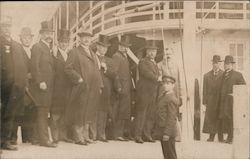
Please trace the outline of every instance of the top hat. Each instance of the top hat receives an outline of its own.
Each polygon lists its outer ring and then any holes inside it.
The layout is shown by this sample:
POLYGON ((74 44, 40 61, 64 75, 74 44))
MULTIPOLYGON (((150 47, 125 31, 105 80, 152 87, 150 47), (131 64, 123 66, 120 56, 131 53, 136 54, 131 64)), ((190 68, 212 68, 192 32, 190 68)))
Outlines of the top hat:
POLYGON ((3 26, 11 26, 12 24, 12 18, 9 16, 2 16, 0 19, 0 25, 3 26))
POLYGON ((130 41, 131 41, 129 36, 127 35, 123 35, 122 34, 121 39, 119 43, 121 45, 126 47, 130 47, 131 46, 130 41))
POLYGON ((173 77, 168 75, 163 75, 162 79, 162 83, 168 82, 175 83, 176 81, 177 80, 173 77))
POLYGON ((45 32, 54 32, 52 23, 48 21, 43 21, 42 23, 41 21, 41 26, 40 33, 45 32))
POLYGON ((212 61, 214 63, 222 62, 221 57, 218 55, 214 55, 212 61))
POLYGON ((30 28, 28 27, 23 27, 19 36, 34 36, 34 34, 32 34, 32 32, 30 28))
POLYGON ((105 35, 100 34, 98 38, 98 41, 96 43, 103 46, 108 47, 110 46, 109 41, 109 37, 105 35))
POLYGON ((157 45, 155 40, 147 40, 146 43, 146 47, 144 48, 149 49, 158 49, 157 45))
POLYGON ((65 29, 61 29, 60 31, 59 29, 59 33, 58 40, 60 42, 69 42, 70 38, 70 31, 65 29))
POLYGON ((77 34, 77 35, 81 37, 84 36, 88 36, 93 37, 93 34, 92 33, 87 31, 88 30, 82 28, 82 30, 81 28, 77 34))
POLYGON ((228 54, 225 58, 224 63, 228 64, 231 63, 236 63, 234 60, 233 56, 229 55, 228 54))

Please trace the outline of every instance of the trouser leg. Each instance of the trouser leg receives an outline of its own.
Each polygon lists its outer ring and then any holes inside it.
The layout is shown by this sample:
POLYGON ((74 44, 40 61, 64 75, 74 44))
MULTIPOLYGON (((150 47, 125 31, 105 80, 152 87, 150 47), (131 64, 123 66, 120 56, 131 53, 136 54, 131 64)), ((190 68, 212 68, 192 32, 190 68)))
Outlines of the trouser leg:
POLYGON ((41 144, 45 144, 45 143, 49 142, 48 124, 48 113, 49 109, 46 107, 39 107, 38 109, 37 116, 37 120, 38 132, 39 140, 41 144))
POLYGON ((135 131, 135 137, 137 138, 141 138, 142 136, 143 129, 145 124, 146 114, 146 110, 144 109, 137 111, 135 122, 136 122, 135 131))
POLYGON ((33 128, 33 117, 32 117, 34 112, 34 108, 33 108, 30 106, 28 106, 25 111, 24 114, 23 118, 22 116, 21 126, 22 136, 23 142, 30 142, 31 140, 33 128))
POLYGON ((60 116, 55 114, 52 114, 51 117, 50 123, 51 133, 53 141, 58 142, 59 140, 59 131, 60 133, 59 126, 59 122, 60 116))
POLYGON ((73 134, 74 138, 73 136, 75 142, 78 143, 79 142, 83 142, 84 141, 83 132, 84 127, 83 126, 75 125, 73 127, 73 134))
POLYGON ((170 137, 169 141, 163 141, 161 140, 162 149, 164 157, 164 159, 177 159, 177 156, 175 146, 175 138, 170 137))
POLYGON ((91 138, 92 140, 96 140, 97 132, 97 118, 95 121, 91 122, 89 126, 89 130, 91 133, 91 138))
POLYGON ((155 121, 154 123, 154 121, 150 119, 146 119, 144 126, 143 133, 144 131, 144 135, 147 139, 151 139, 152 137, 152 130, 154 126, 155 121))
POLYGON ((83 128, 83 131, 82 132, 84 140, 89 140, 90 139, 89 135, 89 131, 90 123, 86 123, 83 128))
POLYGON ((99 113, 98 111, 98 115, 97 128, 97 135, 98 139, 106 139, 106 134, 105 132, 106 128, 107 116, 107 112, 100 111, 99 113))
POLYGON ((124 136, 123 132, 124 133, 125 120, 119 119, 116 121, 115 120, 114 127, 114 136, 115 138, 122 137, 124 136))

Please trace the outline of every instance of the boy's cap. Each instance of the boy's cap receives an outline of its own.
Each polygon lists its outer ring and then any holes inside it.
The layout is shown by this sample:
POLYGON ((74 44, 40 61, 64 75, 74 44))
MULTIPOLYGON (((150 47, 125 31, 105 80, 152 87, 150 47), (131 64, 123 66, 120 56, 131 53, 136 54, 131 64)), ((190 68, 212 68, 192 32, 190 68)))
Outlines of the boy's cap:
POLYGON ((168 75, 164 75, 162 78, 162 83, 168 82, 175 83, 176 81, 177 80, 173 77, 168 75))

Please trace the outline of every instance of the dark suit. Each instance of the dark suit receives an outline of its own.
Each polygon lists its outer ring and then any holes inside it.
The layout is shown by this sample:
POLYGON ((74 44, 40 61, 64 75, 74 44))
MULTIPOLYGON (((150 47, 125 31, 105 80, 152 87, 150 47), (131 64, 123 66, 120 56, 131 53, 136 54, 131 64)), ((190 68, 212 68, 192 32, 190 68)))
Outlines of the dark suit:
POLYGON ((18 116, 22 109, 24 96, 24 91, 27 84, 27 69, 25 66, 24 57, 20 49, 22 46, 18 43, 12 40, 10 41, 6 40, 4 37, 0 37, 1 63, 1 102, 2 106, 1 111, 1 139, 2 143, 6 143, 10 141, 12 132, 16 117, 18 116))
POLYGON ((212 135, 212 134, 216 134, 218 130, 218 109, 219 91, 222 78, 223 72, 224 71, 220 70, 216 73, 212 70, 210 71, 204 75, 203 86, 203 103, 206 107, 206 111, 205 116, 203 130, 204 133, 208 133, 212 135))
POLYGON ((115 72, 116 72, 118 76, 121 89, 118 96, 117 102, 118 103, 114 105, 114 114, 115 118, 114 129, 114 136, 115 138, 119 137, 123 137, 125 122, 126 120, 130 120, 131 112, 131 94, 132 82, 130 69, 129 64, 128 57, 121 52, 119 51, 114 54, 112 58, 114 63, 115 72))
POLYGON ((33 46, 31 50, 31 71, 32 77, 31 88, 31 92, 33 95, 37 103, 36 112, 36 125, 34 128, 34 140, 39 140, 40 144, 45 144, 49 141, 48 126, 48 115, 51 104, 51 102, 54 80, 54 70, 53 57, 52 53, 50 49, 44 42, 40 41, 33 46), (47 89, 45 90, 40 89, 40 84, 41 82, 45 82, 47 86, 47 89))
POLYGON ((232 70, 228 72, 225 71, 223 75, 222 81, 220 89, 219 108, 219 119, 221 120, 220 131, 224 133, 228 133, 228 138, 230 141, 233 137, 233 95, 232 97, 233 89, 233 85, 245 85, 246 83, 241 73, 234 70, 232 70))
POLYGON ((55 76, 53 93, 52 98, 52 102, 50 111, 51 115, 51 131, 52 137, 54 141, 58 141, 61 139, 66 139, 66 124, 70 124, 65 121, 65 112, 69 103, 69 97, 71 89, 71 85, 70 81, 65 72, 65 66, 66 62, 62 55, 60 51, 58 50, 57 54, 54 56, 55 76))
POLYGON ((175 138, 177 135, 177 131, 176 126, 178 110, 178 101, 175 94, 173 93, 169 93, 169 94, 165 92, 165 93, 158 98, 157 109, 157 118, 158 122, 157 122, 161 128, 162 132, 161 131, 162 137, 165 135, 170 137, 168 141, 165 141, 161 140, 162 149, 163 151, 164 159, 177 159, 177 157, 175 147, 175 138))
MULTIPOLYGON (((97 111, 98 101, 97 99, 100 95, 100 90, 103 86, 103 83, 97 62, 97 58, 95 54, 90 50, 90 54, 88 54, 82 46, 78 46, 70 51, 68 59, 66 63, 65 70, 67 75, 71 81, 74 85, 70 97, 70 104, 69 108, 70 110, 66 113, 72 112, 73 117, 68 116, 67 118, 72 121, 72 125, 74 125, 75 141, 78 142, 83 141, 87 138, 89 138, 88 129, 90 128, 83 127, 89 125, 97 120, 97 111), (82 83, 77 83, 80 78, 84 79, 82 83), (84 136, 82 135, 84 131, 84 136)), ((91 132, 95 134, 97 132, 91 132)))
POLYGON ((156 97, 157 93, 158 83, 157 81, 159 76, 160 76, 158 68, 155 62, 146 57, 142 60, 140 61, 139 66, 139 80, 137 86, 137 106, 136 113, 137 111, 136 118, 136 126, 135 133, 136 137, 141 137, 142 133, 143 132, 145 133, 144 134, 147 138, 151 138, 151 132, 154 124, 154 120, 156 104, 156 97))

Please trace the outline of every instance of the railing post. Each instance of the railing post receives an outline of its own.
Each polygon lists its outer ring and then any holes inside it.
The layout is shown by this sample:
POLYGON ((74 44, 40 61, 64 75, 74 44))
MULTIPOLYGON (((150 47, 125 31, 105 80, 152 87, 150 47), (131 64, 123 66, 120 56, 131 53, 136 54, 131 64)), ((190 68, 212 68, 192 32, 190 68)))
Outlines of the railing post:
POLYGON ((249 157, 249 109, 248 97, 249 98, 247 87, 246 85, 235 85, 233 88, 233 117, 234 131, 233 150, 233 158, 236 159, 248 159, 249 157))

